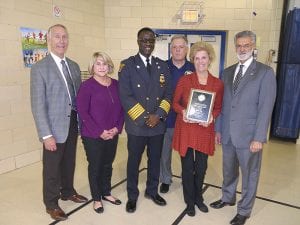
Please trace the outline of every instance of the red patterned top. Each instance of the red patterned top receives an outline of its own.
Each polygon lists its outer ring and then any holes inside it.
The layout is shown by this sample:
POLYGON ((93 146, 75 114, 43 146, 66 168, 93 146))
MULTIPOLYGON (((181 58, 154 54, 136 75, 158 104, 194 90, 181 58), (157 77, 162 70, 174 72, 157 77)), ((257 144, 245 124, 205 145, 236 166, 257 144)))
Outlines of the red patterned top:
POLYGON ((182 77, 179 81, 175 90, 173 101, 173 108, 177 115, 174 133, 172 146, 174 150, 179 152, 180 155, 184 157, 187 151, 188 147, 195 149, 209 155, 213 155, 215 148, 215 142, 214 121, 207 127, 202 126, 197 123, 187 123, 183 121, 183 117, 182 110, 186 109, 188 102, 191 88, 204 90, 216 93, 215 98, 212 114, 214 119, 219 115, 221 111, 223 95, 224 87, 223 82, 219 79, 212 76, 209 72, 206 85, 202 85, 198 82, 197 73, 193 73, 182 77))

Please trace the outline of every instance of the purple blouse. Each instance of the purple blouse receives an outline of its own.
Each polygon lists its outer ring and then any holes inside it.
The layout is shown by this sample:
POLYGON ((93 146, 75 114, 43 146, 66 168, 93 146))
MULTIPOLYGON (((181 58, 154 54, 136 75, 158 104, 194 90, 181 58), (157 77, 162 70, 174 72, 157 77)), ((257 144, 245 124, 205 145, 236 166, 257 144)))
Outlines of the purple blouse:
POLYGON ((78 92, 76 101, 77 105, 77 109, 81 123, 81 136, 93 138, 100 138, 100 136, 104 130, 109 130, 114 127, 117 128, 119 133, 121 133, 123 127, 124 119, 124 111, 123 111, 118 93, 118 81, 113 78, 110 86, 104 86, 99 83, 92 77, 82 83, 78 92))

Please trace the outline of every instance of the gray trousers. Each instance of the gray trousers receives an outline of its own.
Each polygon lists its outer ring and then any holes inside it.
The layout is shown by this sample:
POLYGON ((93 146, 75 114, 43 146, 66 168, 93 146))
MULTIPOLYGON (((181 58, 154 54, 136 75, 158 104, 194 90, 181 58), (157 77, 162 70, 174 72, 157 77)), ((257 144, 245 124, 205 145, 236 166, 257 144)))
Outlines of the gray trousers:
POLYGON ((166 132, 164 136, 163 146, 161 155, 160 168, 160 181, 163 183, 167 184, 171 184, 172 182, 172 172, 171 168, 172 148, 172 142, 174 130, 174 128, 167 128, 166 132))
POLYGON ((232 203, 236 202, 236 190, 239 179, 239 169, 240 167, 242 178, 242 191, 241 198, 237 206, 237 213, 246 217, 250 217, 253 206, 255 201, 256 195, 260 172, 262 156, 262 150, 258 152, 254 153, 250 152, 250 148, 244 149, 237 148, 231 142, 222 145, 223 155, 223 174, 222 197, 222 201, 232 203))

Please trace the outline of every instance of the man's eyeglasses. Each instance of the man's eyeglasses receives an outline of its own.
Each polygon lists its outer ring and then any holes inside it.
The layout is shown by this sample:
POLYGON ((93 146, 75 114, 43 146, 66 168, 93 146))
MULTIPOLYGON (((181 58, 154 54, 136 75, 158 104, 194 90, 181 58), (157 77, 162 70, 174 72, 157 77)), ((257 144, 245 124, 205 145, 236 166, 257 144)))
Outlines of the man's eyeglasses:
POLYGON ((253 45, 249 43, 249 44, 242 45, 238 45, 234 46, 238 49, 242 49, 240 48, 246 49, 250 49, 252 46, 253 45))
POLYGON ((138 39, 138 41, 144 44, 148 44, 147 43, 151 44, 155 44, 155 39, 138 39))

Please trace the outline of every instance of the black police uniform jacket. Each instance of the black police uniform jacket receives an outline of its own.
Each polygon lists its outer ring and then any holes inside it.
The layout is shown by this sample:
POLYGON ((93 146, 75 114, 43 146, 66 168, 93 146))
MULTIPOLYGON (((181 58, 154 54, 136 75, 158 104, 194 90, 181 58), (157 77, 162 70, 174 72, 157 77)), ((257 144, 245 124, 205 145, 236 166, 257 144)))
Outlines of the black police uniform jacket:
POLYGON ((149 74, 141 57, 137 54, 121 62, 118 75, 119 77, 119 91, 121 102, 125 112, 125 129, 127 133, 138 136, 152 136, 162 134, 165 132, 166 126, 165 119, 170 109, 172 94, 172 89, 170 79, 170 73, 167 64, 160 59, 152 56, 151 65, 151 74, 149 74), (159 124, 152 128, 148 127, 145 123, 149 114, 157 114, 160 118, 159 124))

